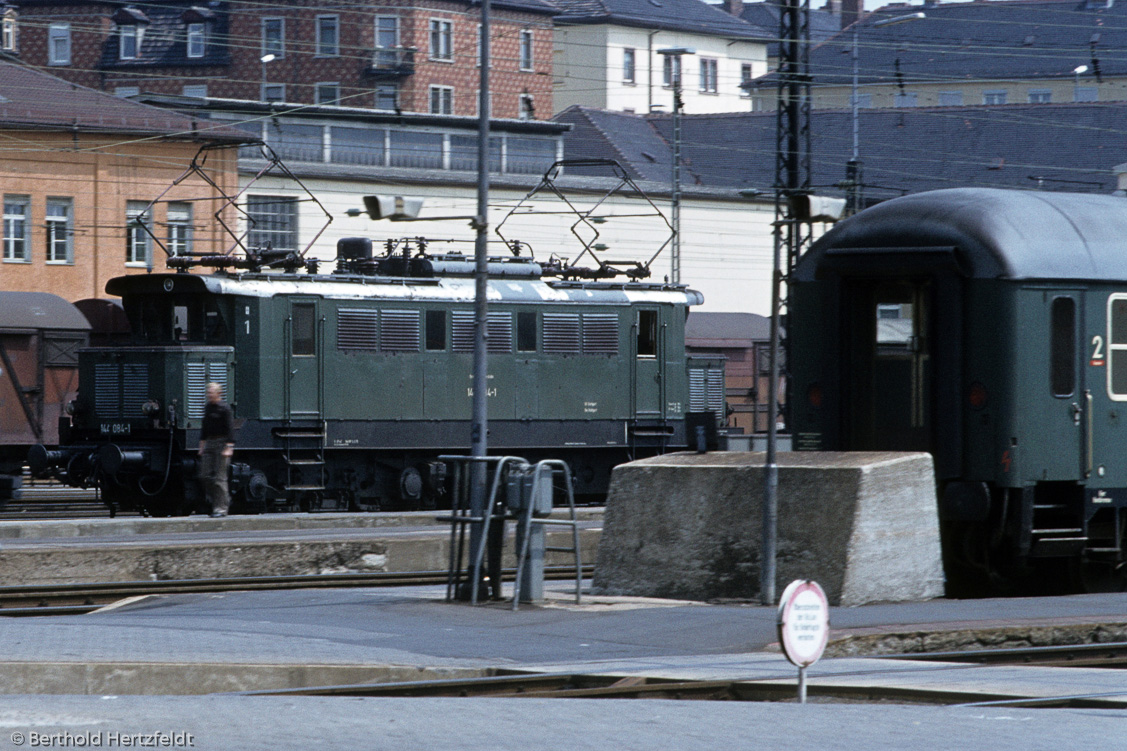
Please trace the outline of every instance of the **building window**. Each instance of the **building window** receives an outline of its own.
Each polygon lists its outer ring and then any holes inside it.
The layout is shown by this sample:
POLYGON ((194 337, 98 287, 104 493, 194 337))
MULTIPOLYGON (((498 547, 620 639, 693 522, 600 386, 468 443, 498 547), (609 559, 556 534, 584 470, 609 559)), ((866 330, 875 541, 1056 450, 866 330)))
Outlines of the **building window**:
POLYGON ((753 66, 749 63, 742 63, 740 70, 740 96, 746 98, 750 98, 751 94, 753 75, 753 66))
POLYGON ((376 65, 382 67, 392 67, 398 65, 399 31, 399 19, 395 16, 377 16, 375 20, 375 29, 376 65))
POLYGON ((534 61, 533 56, 533 34, 532 30, 520 30, 519 59, 519 68, 524 71, 529 71, 533 70, 534 61))
POLYGON ((1074 89, 1074 102, 1093 102, 1098 101, 1098 88, 1094 86, 1076 86, 1074 89))
POLYGON ((333 82, 316 83, 316 100, 317 104, 328 105, 336 105, 340 103, 340 87, 339 83, 333 82))
POLYGON ((30 200, 30 196, 12 195, 4 195, 3 235, 3 261, 30 262, 30 249, 28 245, 28 220, 30 200))
POLYGON ((73 263, 73 253, 71 239, 73 234, 72 217, 72 198, 52 198, 48 197, 46 203, 46 262, 51 263, 65 264, 73 263))
POLYGON ((631 85, 636 83, 636 52, 634 48, 625 48, 623 51, 623 83, 631 85))
POLYGON ((939 106, 963 106, 963 92, 955 91, 950 92, 939 92, 938 97, 938 102, 939 106))
POLYGON ((317 25, 316 54, 320 57, 334 57, 339 55, 339 20, 337 16, 317 16, 317 25))
POLYGON ((1007 92, 1004 90, 995 90, 993 91, 986 91, 983 95, 983 105, 1001 105, 1006 104, 1007 92))
POLYGON ((915 107, 918 103, 918 94, 915 92, 899 92, 894 95, 894 107, 915 107))
POLYGON ((429 25, 430 35, 430 59, 452 61, 453 57, 452 34, 452 22, 448 20, 431 19, 429 25))
POLYGON ((290 197, 268 196, 248 196, 246 206, 248 227, 247 240, 248 246, 253 249, 297 250, 298 215, 297 210, 297 199, 290 197))
POLYGON ((114 96, 125 98, 128 97, 138 96, 140 92, 139 86, 119 86, 114 88, 114 96))
POLYGON ((533 95, 525 93, 520 95, 519 102, 519 107, 518 118, 522 120, 531 120, 535 119, 535 111, 533 95))
POLYGON ((187 58, 202 58, 205 53, 205 24, 201 23, 190 23, 187 27, 187 58))
POLYGON ((681 78, 681 58, 677 55, 663 55, 663 85, 668 88, 673 86, 675 81, 680 82, 681 78))
POLYGON ((192 205, 184 202, 173 202, 168 204, 167 211, 167 249, 170 254, 176 256, 185 256, 190 254, 192 250, 192 205))
POLYGON ((453 114, 453 95, 454 91, 453 87, 433 85, 429 87, 429 112, 432 114, 453 114))
POLYGON ((718 60, 709 58, 702 58, 700 61, 700 91, 703 93, 718 93, 718 60))
POLYGON ((872 93, 860 93, 856 95, 857 108, 863 109, 872 108, 872 93))
POLYGON ((195 84, 193 85, 185 85, 182 89, 182 95, 185 97, 189 97, 203 99, 207 98, 208 94, 207 84, 195 84))
POLYGON ((1028 102, 1035 104, 1043 104, 1051 102, 1051 90, 1045 89, 1028 90, 1028 102))
POLYGON ((126 264, 141 265, 148 265, 151 260, 151 247, 148 227, 151 221, 151 215, 146 211, 150 203, 142 201, 128 201, 126 209, 126 264))
POLYGON ((69 65, 71 58, 71 43, 69 23, 51 23, 48 30, 49 65, 69 65))
POLYGON ((262 22, 262 55, 274 54, 276 59, 284 57, 285 45, 285 35, 284 18, 264 18, 262 22))
POLYGON ((0 22, 0 48, 8 52, 13 52, 17 49, 16 36, 17 31, 16 20, 12 15, 5 15, 0 22))
POLYGON ((399 110, 399 85, 392 83, 383 83, 377 85, 375 91, 375 108, 381 110, 399 110))
POLYGON ((262 89, 262 101, 267 102, 281 102, 285 101, 285 84, 263 84, 262 89))
POLYGON ((118 29, 119 39, 119 58, 122 60, 132 60, 137 58, 141 44, 142 28, 135 24, 120 25, 118 29))

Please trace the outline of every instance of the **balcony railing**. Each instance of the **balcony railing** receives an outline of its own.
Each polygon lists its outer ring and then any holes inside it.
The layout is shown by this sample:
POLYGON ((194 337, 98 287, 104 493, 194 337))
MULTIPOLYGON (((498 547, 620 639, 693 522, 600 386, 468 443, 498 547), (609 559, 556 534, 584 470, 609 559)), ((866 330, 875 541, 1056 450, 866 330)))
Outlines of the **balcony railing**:
POLYGON ((387 47, 375 49, 365 70, 366 73, 384 76, 407 76, 414 73, 415 65, 414 61, 416 49, 412 47, 387 47))

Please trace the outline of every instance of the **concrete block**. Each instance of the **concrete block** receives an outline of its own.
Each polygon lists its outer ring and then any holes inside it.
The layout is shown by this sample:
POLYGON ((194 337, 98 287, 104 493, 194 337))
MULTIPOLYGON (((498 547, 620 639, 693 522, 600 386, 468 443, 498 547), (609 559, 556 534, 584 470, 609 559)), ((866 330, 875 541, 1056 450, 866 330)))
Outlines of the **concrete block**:
MULTIPOLYGON (((790 452, 779 454, 777 591, 794 579, 816 579, 834 605, 858 605, 871 602, 920 600, 943 596, 944 588, 932 457, 924 453, 790 452)), ((764 454, 719 452, 707 454, 673 454, 624 464, 614 469, 597 557, 594 592, 689 599, 757 598, 759 593, 764 454)))

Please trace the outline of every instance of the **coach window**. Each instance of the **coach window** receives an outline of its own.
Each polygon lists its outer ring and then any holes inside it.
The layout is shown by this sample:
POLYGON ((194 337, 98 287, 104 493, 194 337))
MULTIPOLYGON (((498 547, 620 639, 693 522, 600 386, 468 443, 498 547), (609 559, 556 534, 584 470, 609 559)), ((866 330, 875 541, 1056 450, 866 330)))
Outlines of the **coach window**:
MULTIPOLYGON (((1108 328, 1107 359, 1109 396, 1115 401, 1127 401, 1127 295, 1111 295, 1108 305, 1108 328)), ((1104 354, 1100 351, 1102 344, 1098 336, 1093 338, 1092 360, 1100 360, 1104 354)))
POLYGON ((638 315, 637 350, 638 357, 657 357, 657 311, 651 310, 639 310, 638 315))
POLYGON ((877 303, 876 308, 876 334, 877 354, 882 356, 897 355, 902 355, 911 350, 914 327, 913 314, 913 306, 909 303, 877 303))
POLYGON ((446 335, 447 321, 446 310, 427 310, 425 321, 425 347, 427 351, 438 351, 446 349, 446 335))
POLYGON ((517 312, 517 352, 535 352, 537 349, 537 314, 534 312, 517 312))
POLYGON ((315 306, 311 304, 294 304, 292 310, 292 355, 297 356, 311 356, 316 354, 315 317, 315 306))
POLYGON ((1075 388, 1075 372, 1076 352, 1075 301, 1069 297, 1058 297, 1053 300, 1051 310, 1050 379, 1053 396, 1066 397, 1073 395, 1075 388))

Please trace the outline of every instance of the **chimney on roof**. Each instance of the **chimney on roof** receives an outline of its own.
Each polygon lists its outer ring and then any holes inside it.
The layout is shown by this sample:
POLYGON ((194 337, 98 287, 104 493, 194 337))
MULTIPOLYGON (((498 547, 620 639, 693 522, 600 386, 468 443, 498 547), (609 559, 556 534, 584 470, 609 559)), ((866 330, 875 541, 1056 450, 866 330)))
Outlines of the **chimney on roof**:
POLYGON ((847 27, 859 19, 862 8, 862 0, 842 0, 840 20, 841 28, 847 27))
POLYGON ((721 6, 724 11, 736 17, 741 17, 743 9, 743 0, 723 0, 721 6))

